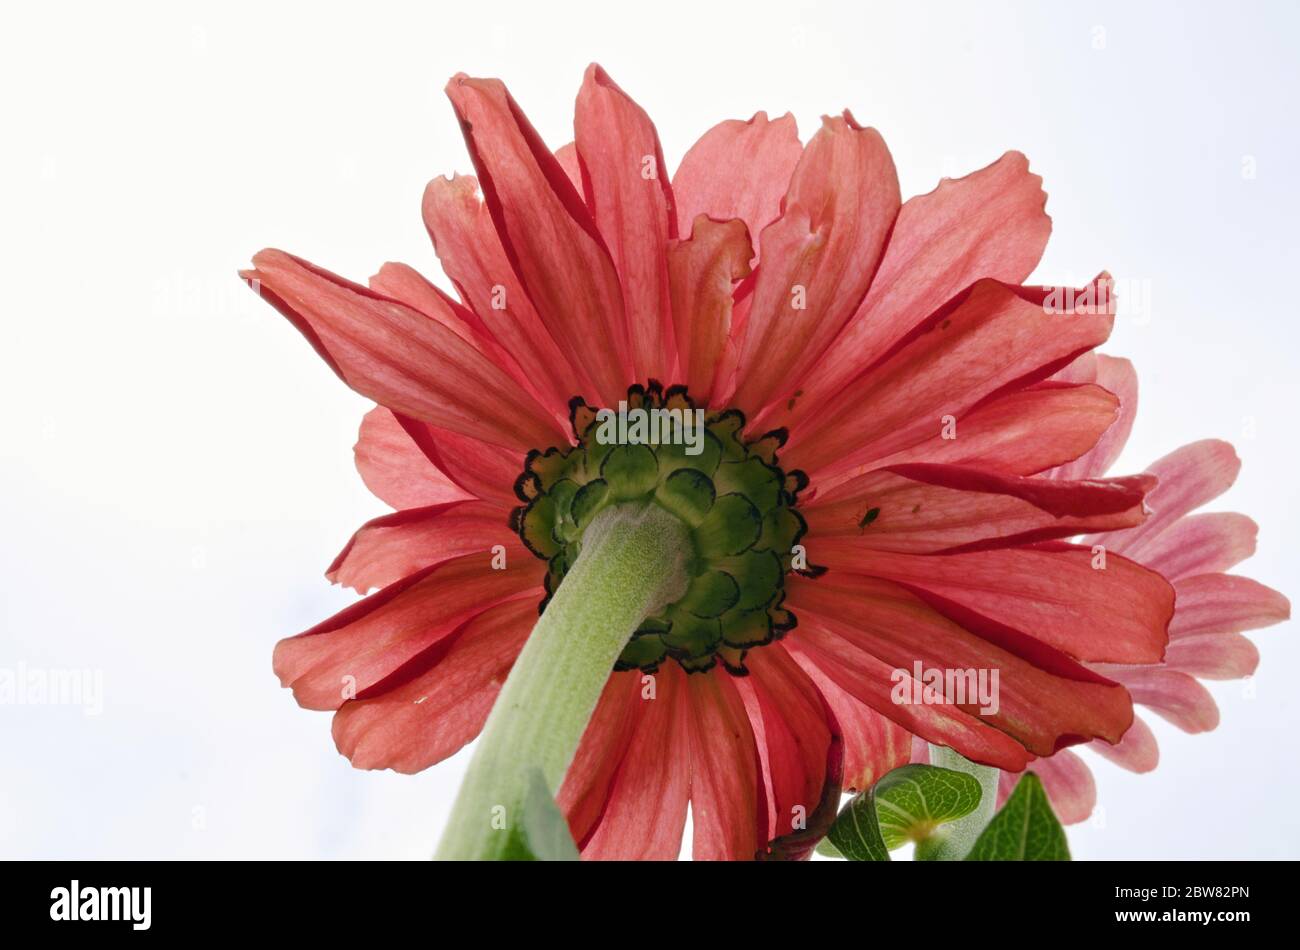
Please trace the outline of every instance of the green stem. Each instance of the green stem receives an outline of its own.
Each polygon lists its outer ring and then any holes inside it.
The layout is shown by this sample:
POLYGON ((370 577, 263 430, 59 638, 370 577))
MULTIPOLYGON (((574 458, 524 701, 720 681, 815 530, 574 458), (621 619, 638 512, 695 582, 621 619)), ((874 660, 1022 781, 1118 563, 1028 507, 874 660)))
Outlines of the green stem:
POLYGON ((930 749, 930 761, 932 765, 968 773, 979 781, 981 788, 981 800, 976 809, 962 818, 942 826, 934 836, 918 844, 915 857, 919 860, 963 860, 995 813, 999 776, 999 769, 973 763, 951 749, 931 744, 930 749))
POLYGON ((435 857, 444 860, 496 859, 511 853, 530 776, 539 769, 552 796, 558 790, 616 660, 643 619, 685 592, 685 563, 692 544, 686 529, 677 518, 653 503, 620 505, 601 512, 585 531, 580 552, 524 646, 490 714, 460 790, 435 857))

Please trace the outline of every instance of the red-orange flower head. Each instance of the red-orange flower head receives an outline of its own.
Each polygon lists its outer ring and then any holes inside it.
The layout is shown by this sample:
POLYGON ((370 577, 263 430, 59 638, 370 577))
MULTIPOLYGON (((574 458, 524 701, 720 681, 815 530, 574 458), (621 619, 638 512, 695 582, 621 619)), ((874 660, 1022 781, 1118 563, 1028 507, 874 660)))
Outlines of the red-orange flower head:
MULTIPOLYGON (((903 204, 891 156, 879 134, 845 114, 825 119, 805 147, 790 116, 721 122, 692 146, 670 181, 651 120, 599 67, 590 67, 576 102, 575 143, 552 153, 499 81, 457 77, 447 86, 478 176, 434 179, 424 193, 423 217, 458 301, 403 265, 388 264, 363 288, 277 250, 258 253, 246 278, 294 323, 342 380, 380 405, 363 422, 356 463, 373 492, 399 510, 363 526, 329 569, 331 579, 375 594, 276 648, 275 670, 304 707, 335 710, 334 740, 357 767, 420 771, 476 736, 543 603, 561 580, 599 508, 643 498, 678 516, 691 530, 690 588, 641 627, 611 676, 558 796, 585 856, 676 857, 689 800, 697 858, 806 853, 841 786, 861 788, 911 757, 914 736, 1015 773, 1036 758, 1047 783, 1059 749, 1091 740, 1115 751, 1134 721, 1132 695, 1160 710, 1165 659, 1206 664, 1206 650, 1167 649, 1175 589, 1144 561, 1155 549, 1149 535, 1125 548, 1125 531, 1177 531, 1178 517, 1213 495, 1163 485, 1167 474, 1196 486, 1199 462, 1132 478, 1100 478, 1125 442, 1137 389, 1128 363, 1094 355, 1114 322, 1105 274, 1079 298, 1021 284, 1038 263, 1050 230, 1041 183, 1018 152, 903 204), (898 702, 897 675, 918 669, 999 671, 997 704, 898 702), (599 430, 621 407, 665 413, 670 427, 635 438, 599 430), (1150 527, 1144 501, 1159 477, 1175 518, 1150 527)), ((1187 597, 1202 610, 1184 624, 1202 637, 1276 621, 1290 609, 1276 592, 1190 578, 1187 597), (1241 596, 1218 611, 1209 605, 1228 585, 1241 596)))

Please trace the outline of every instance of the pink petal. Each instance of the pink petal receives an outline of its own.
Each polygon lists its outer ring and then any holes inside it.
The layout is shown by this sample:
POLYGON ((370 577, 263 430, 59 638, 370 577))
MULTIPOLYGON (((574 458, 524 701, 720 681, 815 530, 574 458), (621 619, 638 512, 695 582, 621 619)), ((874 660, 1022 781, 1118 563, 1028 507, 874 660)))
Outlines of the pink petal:
POLYGON ((1129 361, 1100 354, 1090 354, 1095 364, 1095 374, 1092 380, 1119 398, 1119 411, 1114 423, 1101 437, 1094 448, 1076 460, 1052 471, 1052 477, 1069 480, 1102 476, 1118 458, 1131 432, 1138 405, 1138 382, 1135 370, 1129 361))
POLYGON ((547 331, 512 268, 488 210, 477 193, 478 182, 474 177, 457 175, 451 179, 437 178, 427 184, 422 207, 425 225, 443 268, 468 306, 472 307, 499 342, 528 374, 543 397, 543 404, 554 411, 566 412, 569 398, 576 394, 596 392, 581 367, 572 365, 547 331))
POLYGON ((358 285, 350 283, 280 251, 266 249, 254 257, 255 269, 242 274, 259 293, 290 319, 342 379, 355 390, 390 409, 472 437, 522 451, 564 439, 563 429, 538 405, 528 398, 502 398, 502 394, 518 391, 510 376, 446 325, 358 285))
MULTIPOLYGON (((920 598, 892 583, 833 571, 812 582, 795 576, 790 583, 788 602, 801 621, 793 643, 811 642, 812 647, 828 652, 827 636, 842 639, 912 680, 916 662, 925 670, 999 670, 996 709, 981 710, 978 698, 967 695, 959 710, 1011 736, 1037 756, 1050 755, 1060 747, 1100 736, 1116 741, 1132 721, 1132 709, 1124 690, 1039 643, 1018 642, 1005 636, 1001 643, 962 626, 941 615, 920 598)), ((892 694, 887 709, 860 697, 911 730, 912 725, 898 718, 899 711, 915 704, 897 702, 892 694)), ((944 739, 940 740, 966 754, 964 748, 944 739)), ((822 664, 832 679, 835 672, 822 664)))
POLYGON ((749 275, 752 250, 743 223, 737 219, 719 223, 702 215, 695 220, 689 239, 670 241, 668 260, 675 336, 684 380, 693 399, 701 406, 707 405, 713 390, 713 380, 732 326, 734 283, 749 275))
POLYGON ((601 404, 612 405, 624 396, 633 374, 620 286, 613 262, 585 205, 562 169, 499 80, 470 78, 462 74, 451 79, 446 90, 460 120, 487 204, 508 257, 544 325, 573 365, 584 367, 593 380, 601 404))
POLYGON ((1233 484, 1240 469, 1240 461, 1229 443, 1218 440, 1204 440, 1183 446, 1149 466, 1146 471, 1157 476, 1159 485, 1147 501, 1152 514, 1142 526, 1116 534, 1102 534, 1085 539, 1086 544, 1101 544, 1114 551, 1137 556, 1145 545, 1182 517, 1217 497, 1233 484))
POLYGON ((584 188, 579 158, 575 142, 568 142, 555 151, 555 157, 561 168, 569 179, 575 191, 581 196, 584 188))
POLYGON ((657 133, 647 114, 612 81, 602 68, 594 64, 587 69, 577 101, 575 117, 576 144, 585 184, 586 200, 613 259, 622 289, 635 378, 667 380, 674 368, 666 249, 676 225, 672 192, 657 133))
POLYGON ((1171 580, 1201 574, 1222 573, 1254 554, 1258 527, 1248 516, 1231 512, 1217 512, 1184 516, 1160 533, 1140 543, 1127 546, 1132 555, 1171 580))
POLYGON ((803 149, 798 137, 795 120, 789 113, 770 122, 765 112, 758 112, 748 121, 728 120, 716 125, 702 136, 684 156, 672 182, 678 218, 678 233, 687 234, 698 215, 705 214, 717 220, 741 219, 751 235, 757 235, 780 215, 780 205, 803 149))
POLYGON ((582 846, 583 859, 644 860, 675 860, 679 854, 690 789, 690 713, 687 696, 686 675, 676 663, 668 663, 655 676, 653 698, 638 698, 635 728, 626 746, 619 750, 621 761, 611 780, 607 797, 598 825, 582 846))
POLYGON ((1290 602, 1285 596, 1249 578, 1220 574, 1209 574, 1182 578, 1174 584, 1177 595, 1177 609, 1170 627, 1171 639, 1207 634, 1234 633, 1272 625, 1290 618, 1290 602))
POLYGON ((1172 640, 1166 654, 1165 664, 1168 668, 1190 674, 1202 679, 1221 680, 1237 679, 1252 675, 1257 668, 1260 658, 1258 650, 1250 640, 1237 633, 1219 633, 1184 637, 1172 640))
POLYGON ((736 684, 748 714, 762 766, 767 812, 765 842, 807 830, 807 821, 821 801, 827 775, 827 761, 834 733, 826 720, 828 709, 814 683, 782 646, 751 651, 745 660, 751 675, 737 680, 736 684))
POLYGON ((758 822, 767 823, 757 805, 761 783, 754 738, 742 700, 730 675, 716 670, 686 677, 690 707, 691 810, 693 826, 693 856, 695 860, 753 860, 760 846, 758 822))
POLYGON ((448 757, 477 736, 510 669, 536 621, 536 604, 530 599, 508 601, 487 610, 462 625, 448 640, 452 641, 444 656, 426 671, 375 696, 346 702, 335 714, 332 731, 337 748, 359 769, 390 769, 407 774, 418 772, 448 757))
POLYGON ((383 407, 375 407, 363 417, 354 451, 356 467, 369 490, 390 506, 397 509, 421 507, 468 499, 473 496, 460 487, 429 461, 389 410, 383 407))
POLYGON ((878 131, 859 126, 847 111, 843 117, 827 118, 802 154, 784 200, 782 217, 761 232, 760 259, 750 317, 741 352, 737 389, 731 401, 752 416, 771 400, 791 394, 859 305, 879 262, 886 238, 900 206, 899 186, 892 159, 878 131))
MULTIPOLYGON (((1086 763, 1070 750, 1063 750, 1047 758, 1042 758, 1030 763, 1026 770, 1035 773, 1041 780, 1055 814, 1063 824, 1075 824, 1085 820, 1091 815, 1096 805, 1096 785, 1091 771, 1086 763)), ((1003 772, 1000 777, 998 800, 999 808, 1024 773, 1003 772)))
POLYGON ((491 550, 494 545, 508 545, 517 537, 508 524, 508 511, 493 503, 472 500, 404 510, 369 521, 353 535, 326 573, 327 579, 362 592, 386 585, 445 559, 478 551, 491 550))
POLYGON ((273 666, 282 686, 291 687, 300 706, 311 709, 335 709, 352 696, 362 698, 408 663, 427 668, 439 644, 466 622, 493 605, 521 597, 538 598, 547 565, 530 556, 522 544, 513 543, 507 547, 508 570, 492 570, 490 551, 449 559, 429 567, 370 596, 299 635, 281 640, 275 648, 273 666))
POLYGON ((1011 629, 1080 660, 1154 664, 1162 658, 1167 640, 1167 628, 1174 609, 1174 590, 1160 575, 1118 555, 1108 554, 1104 569, 1094 569, 1091 550, 1058 542, 1029 547, 932 556, 872 551, 857 538, 824 538, 808 548, 810 561, 838 570, 891 580, 916 591, 941 612, 968 627, 989 621, 997 628, 1011 629))
POLYGON ((886 773, 910 760, 913 737, 906 729, 861 702, 839 686, 805 654, 795 653, 794 658, 808 675, 831 709, 839 726, 844 744, 844 791, 859 792, 871 787, 886 773))
POLYGON ((1184 732, 1196 733, 1212 730, 1219 724, 1219 712, 1213 697, 1197 679, 1185 673, 1154 667, 1124 667, 1097 665, 1096 669, 1122 683, 1129 690, 1134 702, 1148 707, 1184 732))
POLYGON ((900 209, 878 271, 861 305, 828 351, 814 378, 806 379, 805 398, 788 412, 779 411, 759 423, 766 427, 785 425, 795 429, 805 413, 816 409, 869 366, 915 326, 979 278, 991 278, 1018 285, 1038 263, 1052 226, 1043 209, 1046 197, 1041 188, 1041 178, 1029 172, 1026 158, 1012 151, 988 167, 960 179, 942 181, 934 191, 909 199, 900 209))
POLYGON ((1086 747, 1123 768, 1136 773, 1145 773, 1155 769, 1159 761, 1159 751, 1156 739, 1150 728, 1140 716, 1135 716, 1132 725, 1119 742, 1113 745, 1097 739, 1086 747))
POLYGON ((969 467, 928 464, 905 464, 868 472, 830 489, 800 508, 808 525, 807 544, 822 536, 849 536, 874 549, 910 553, 926 553, 978 547, 1000 547, 1075 535, 1084 531, 1136 525, 1143 519, 1142 498, 1156 481, 1150 476, 1070 482, 1000 475, 969 467))
POLYGON ((982 401, 1038 381, 1107 338, 1114 318, 1108 313, 1048 313, 1049 290, 1009 286, 985 279, 925 324, 923 330, 871 372, 852 382, 791 433, 782 461, 814 476, 849 469, 943 435, 946 421, 952 420, 956 442, 962 438, 962 418, 982 401))

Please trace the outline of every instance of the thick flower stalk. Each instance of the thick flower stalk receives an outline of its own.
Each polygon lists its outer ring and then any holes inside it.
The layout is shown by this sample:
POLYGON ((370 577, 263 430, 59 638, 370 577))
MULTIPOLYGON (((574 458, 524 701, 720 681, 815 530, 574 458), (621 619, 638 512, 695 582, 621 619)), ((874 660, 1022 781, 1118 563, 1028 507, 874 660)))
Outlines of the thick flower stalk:
POLYGON ((1018 152, 903 203, 891 156, 879 134, 844 112, 801 143, 791 116, 724 121, 704 134, 670 177, 651 120, 599 67, 589 68, 576 103, 575 141, 552 152, 499 81, 456 76, 447 87, 477 175, 434 179, 424 192, 423 218, 455 298, 403 265, 386 264, 365 288, 280 251, 261 251, 244 277, 297 327, 341 380, 378 404, 362 422, 356 462, 369 488, 396 510, 361 527, 327 571, 330 579, 371 595, 275 649, 275 670, 303 707, 334 711, 334 741, 355 766, 414 772, 439 762, 484 732, 441 852, 456 858, 510 854, 511 823, 534 768, 555 798, 584 857, 675 858, 690 804, 696 858, 806 857, 845 790, 864 788, 929 742, 1012 776, 1031 764, 1045 773, 1072 770, 1070 746, 1087 744, 1143 766, 1151 760, 1133 701, 1167 712, 1201 675, 1245 669, 1250 653, 1236 633, 1289 612, 1281 595, 1222 573, 1238 554, 1179 560, 1188 531, 1241 541, 1241 522, 1183 527, 1181 516, 1209 498, 1222 450, 1201 448, 1139 476, 1102 478, 1131 425, 1136 393, 1118 362, 1094 355, 1115 322, 1108 275, 1079 290, 1024 285, 1051 231, 1041 184, 1018 152), (919 687, 934 672, 997 673, 997 701, 930 695, 919 687))

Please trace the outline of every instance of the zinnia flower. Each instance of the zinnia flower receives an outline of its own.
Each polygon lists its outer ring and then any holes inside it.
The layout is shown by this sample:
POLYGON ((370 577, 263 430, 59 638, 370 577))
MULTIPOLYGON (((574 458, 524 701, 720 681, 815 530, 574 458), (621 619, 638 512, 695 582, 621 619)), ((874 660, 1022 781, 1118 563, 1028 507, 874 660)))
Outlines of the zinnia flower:
MULTIPOLYGON (((356 767, 419 772, 476 737, 536 618, 576 557, 587 525, 606 506, 651 499, 690 530, 690 583, 682 596, 642 623, 611 673, 557 797, 585 857, 676 857, 689 802, 696 858, 806 855, 845 788, 861 788, 910 757, 913 735, 1011 772, 1077 743, 1127 744, 1139 682, 1165 654, 1176 589, 1160 572, 1144 502, 1164 473, 1109 479, 1067 467, 1112 436, 1124 397, 1104 381, 1059 378, 1106 339, 1112 326, 1105 275, 1086 291, 1098 306, 1056 314, 1050 289, 1020 286, 1038 262, 1050 230, 1041 183, 1018 152, 902 204, 892 159, 880 135, 848 114, 826 119, 804 147, 791 116, 720 122, 691 147, 670 182, 650 118, 595 65, 577 96, 574 144, 550 151, 500 81, 456 76, 447 87, 478 175, 435 179, 424 192, 423 217, 456 300, 404 265, 386 264, 365 288, 277 250, 259 252, 245 278, 290 319, 346 384, 379 404, 362 422, 356 463, 369 488, 398 511, 363 525, 328 570, 330 579, 373 595, 275 648, 274 669, 302 707, 334 711, 333 739, 356 767), (626 407, 707 415, 699 453, 667 440, 613 445, 597 437, 598 410, 626 407), (999 670, 998 705, 896 703, 897 671, 931 668, 999 670), (1091 547, 1058 539, 1134 529, 1132 558, 1116 543, 1098 570, 1091 547)), ((1202 604, 1218 598, 1214 580, 1196 585, 1202 604)))

